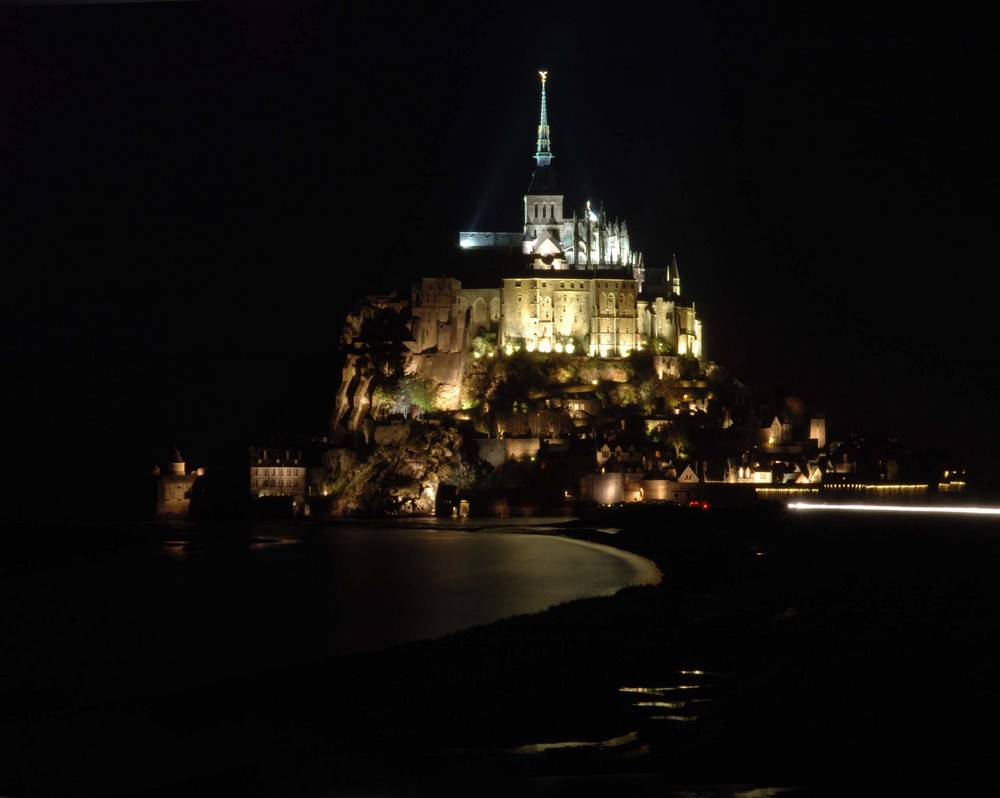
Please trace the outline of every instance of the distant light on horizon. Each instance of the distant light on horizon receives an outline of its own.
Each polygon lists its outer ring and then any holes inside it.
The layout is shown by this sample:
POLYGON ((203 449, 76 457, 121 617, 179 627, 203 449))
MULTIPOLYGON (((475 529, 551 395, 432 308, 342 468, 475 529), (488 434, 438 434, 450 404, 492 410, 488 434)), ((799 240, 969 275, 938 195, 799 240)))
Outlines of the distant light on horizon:
POLYGON ((993 515, 1000 515, 1000 508, 994 507, 951 507, 919 505, 849 504, 820 504, 795 502, 787 505, 788 509, 807 510, 843 510, 866 511, 921 513, 939 513, 993 515))

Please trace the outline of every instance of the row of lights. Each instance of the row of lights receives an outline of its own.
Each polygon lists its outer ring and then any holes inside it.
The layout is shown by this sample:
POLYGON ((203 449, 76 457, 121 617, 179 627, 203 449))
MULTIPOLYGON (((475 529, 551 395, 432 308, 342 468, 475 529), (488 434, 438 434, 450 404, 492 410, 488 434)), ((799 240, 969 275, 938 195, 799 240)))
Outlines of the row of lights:
MULTIPOLYGON (((526 351, 531 352, 538 351, 544 353, 552 352, 572 354, 575 350, 575 344, 571 341, 552 343, 551 339, 542 339, 536 344, 533 339, 528 339, 523 346, 526 351)), ((507 355, 511 355, 522 348, 521 345, 509 343, 504 345, 504 350, 507 355)), ((612 347, 603 344, 599 349, 599 355, 606 358, 612 351, 612 347)), ((628 356, 633 348, 626 346, 621 346, 621 356, 628 356)), ((634 349, 641 351, 642 347, 641 341, 634 349)), ((480 358, 480 353, 475 353, 473 357, 480 358)), ((492 356, 492 351, 488 356, 492 356)))

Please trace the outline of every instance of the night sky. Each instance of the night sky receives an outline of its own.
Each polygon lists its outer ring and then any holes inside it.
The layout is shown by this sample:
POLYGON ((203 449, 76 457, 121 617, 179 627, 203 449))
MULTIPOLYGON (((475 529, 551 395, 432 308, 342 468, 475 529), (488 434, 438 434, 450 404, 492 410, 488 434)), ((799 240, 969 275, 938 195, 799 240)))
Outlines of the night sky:
POLYGON ((364 292, 407 290, 413 277, 441 273, 463 230, 518 231, 532 168, 539 103, 538 69, 547 69, 553 165, 565 189, 567 214, 589 201, 628 223, 633 246, 653 268, 677 255, 684 296, 695 301, 705 327, 705 355, 757 389, 793 392, 839 428, 950 450, 983 479, 995 479, 998 436, 993 220, 997 207, 995 49, 977 21, 893 5, 770 3, 751 8, 737 3, 397 4, 290 2, 27 4, 0 7, 0 238, 5 269, 0 336, 9 437, 5 460, 22 487, 11 511, 65 511, 67 478, 89 472, 93 485, 126 486, 177 446, 192 466, 280 431, 324 435, 339 377, 337 346, 344 316, 364 292))

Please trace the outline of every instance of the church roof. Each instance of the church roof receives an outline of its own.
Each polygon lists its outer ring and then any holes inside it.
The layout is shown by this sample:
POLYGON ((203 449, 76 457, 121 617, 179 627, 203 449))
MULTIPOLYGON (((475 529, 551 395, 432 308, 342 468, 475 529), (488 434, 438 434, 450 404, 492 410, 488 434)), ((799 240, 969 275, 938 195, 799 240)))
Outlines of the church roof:
POLYGON ((529 195, 538 195, 561 194, 554 170, 551 166, 546 165, 538 165, 534 172, 527 193, 529 195))

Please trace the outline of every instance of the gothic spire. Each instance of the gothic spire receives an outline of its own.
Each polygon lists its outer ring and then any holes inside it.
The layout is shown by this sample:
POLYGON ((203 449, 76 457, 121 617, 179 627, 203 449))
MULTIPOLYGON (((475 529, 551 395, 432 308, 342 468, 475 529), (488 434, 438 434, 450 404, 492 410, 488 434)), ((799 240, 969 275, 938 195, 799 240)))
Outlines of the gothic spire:
POLYGON ((680 296, 680 280, 676 257, 676 254, 673 254, 670 269, 669 268, 670 285, 673 294, 680 296))
POLYGON ((546 85, 547 71, 538 71, 541 78, 541 100, 540 121, 538 126, 536 150, 534 158, 538 166, 548 166, 552 158, 550 147, 550 140, 549 127, 547 119, 546 85))
POLYGON ((556 195, 561 194, 551 162, 553 157, 550 148, 550 138, 547 111, 546 91, 547 71, 538 71, 541 78, 541 106, 540 119, 537 131, 537 138, 536 151, 534 158, 536 165, 528 191, 528 195, 556 195))

